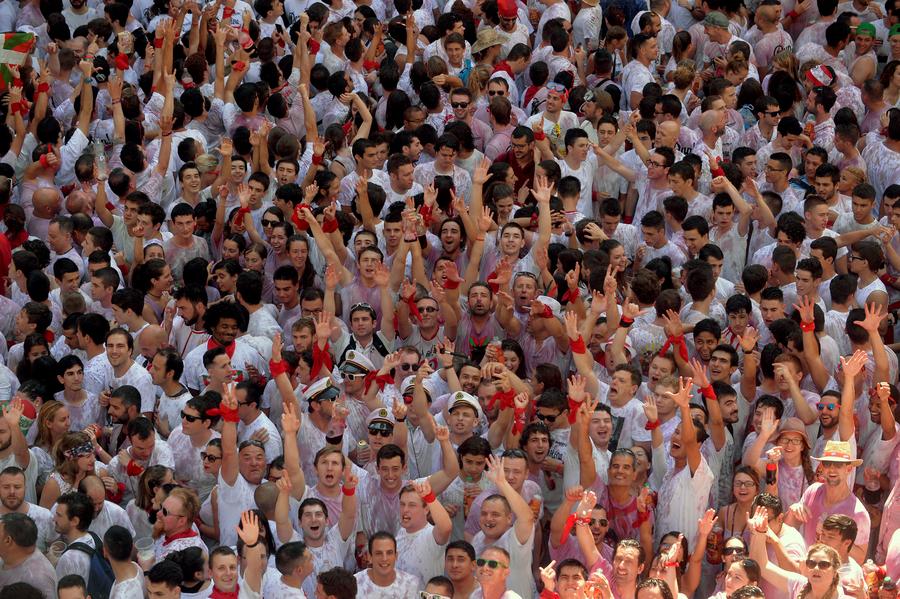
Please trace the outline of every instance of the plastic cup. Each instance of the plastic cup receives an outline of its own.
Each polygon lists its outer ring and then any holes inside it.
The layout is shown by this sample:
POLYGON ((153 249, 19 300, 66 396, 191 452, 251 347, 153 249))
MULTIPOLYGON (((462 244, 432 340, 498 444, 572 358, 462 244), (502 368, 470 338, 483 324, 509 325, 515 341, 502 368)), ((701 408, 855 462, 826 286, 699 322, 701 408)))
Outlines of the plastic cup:
POLYGON ((65 552, 67 545, 63 540, 57 540, 50 545, 47 551, 46 555, 51 564, 55 567, 61 555, 65 552))
POLYGON ((145 571, 150 569, 154 565, 155 549, 155 544, 152 538, 148 537, 144 537, 136 540, 135 545, 137 556, 139 566, 145 571))

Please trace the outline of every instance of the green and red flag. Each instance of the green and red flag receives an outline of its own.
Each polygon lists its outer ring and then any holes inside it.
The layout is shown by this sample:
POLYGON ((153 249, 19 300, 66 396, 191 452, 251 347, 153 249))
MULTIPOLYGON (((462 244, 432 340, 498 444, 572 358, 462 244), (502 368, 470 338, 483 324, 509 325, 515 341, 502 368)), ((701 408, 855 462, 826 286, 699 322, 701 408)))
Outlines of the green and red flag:
POLYGON ((13 72, 9 69, 9 65, 15 65, 19 66, 24 65, 36 41, 34 33, 18 32, 8 32, 6 33, 0 33, 2 40, 0 44, 0 90, 3 90, 10 86, 14 78, 13 72))

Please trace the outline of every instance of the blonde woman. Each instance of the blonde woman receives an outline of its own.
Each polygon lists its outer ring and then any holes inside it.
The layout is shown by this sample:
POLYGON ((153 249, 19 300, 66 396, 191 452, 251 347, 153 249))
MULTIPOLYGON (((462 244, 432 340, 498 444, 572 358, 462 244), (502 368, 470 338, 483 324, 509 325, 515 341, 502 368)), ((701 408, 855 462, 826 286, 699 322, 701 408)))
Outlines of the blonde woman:
POLYGON ((752 535, 750 545, 750 557, 759 564, 763 578, 793 599, 836 599, 844 594, 840 586, 840 576, 838 570, 841 565, 840 555, 832 548, 819 542, 809 548, 806 559, 800 563, 800 573, 790 572, 769 561, 766 547, 768 536, 774 534, 768 527, 768 513, 764 507, 758 507, 750 523, 752 535))
POLYGON ((91 436, 83 432, 68 433, 55 445, 53 453, 56 461, 56 469, 52 472, 43 488, 40 501, 41 506, 49 509, 61 495, 77 489, 79 484, 84 477, 90 474, 94 474, 96 461, 94 454, 94 445, 91 436))
POLYGON ((56 400, 51 400, 44 403, 39 410, 37 420, 37 435, 32 446, 39 462, 38 488, 43 487, 49 475, 53 470, 56 464, 53 455, 53 448, 70 430, 70 414, 65 405, 56 400))

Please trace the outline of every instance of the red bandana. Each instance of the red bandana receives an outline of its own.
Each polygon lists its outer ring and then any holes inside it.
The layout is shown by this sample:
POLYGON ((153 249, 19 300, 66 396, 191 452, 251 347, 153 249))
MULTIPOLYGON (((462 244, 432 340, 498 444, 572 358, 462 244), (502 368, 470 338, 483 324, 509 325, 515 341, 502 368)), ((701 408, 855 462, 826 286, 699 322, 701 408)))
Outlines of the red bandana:
MULTIPOLYGON (((233 358, 235 351, 236 347, 236 343, 234 340, 230 345, 224 346, 229 359, 233 358)), ((222 346, 212 338, 209 338, 207 345, 207 349, 214 349, 222 346)))
POLYGON ((239 585, 235 585, 235 590, 232 592, 226 592, 222 591, 215 587, 209 596, 210 599, 238 599, 239 593, 239 585))
POLYGON ((170 536, 166 536, 163 541, 163 547, 179 539, 186 538, 190 538, 199 536, 197 532, 191 529, 191 530, 184 531, 170 536))

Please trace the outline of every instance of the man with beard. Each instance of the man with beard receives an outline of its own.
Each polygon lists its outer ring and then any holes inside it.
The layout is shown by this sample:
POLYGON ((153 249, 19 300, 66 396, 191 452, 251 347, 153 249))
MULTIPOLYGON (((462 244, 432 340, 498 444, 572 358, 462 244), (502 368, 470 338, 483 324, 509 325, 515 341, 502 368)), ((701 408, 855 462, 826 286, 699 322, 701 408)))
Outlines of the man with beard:
POLYGON ((493 338, 502 336, 502 329, 495 315, 493 305, 493 292, 490 285, 485 282, 477 282, 469 287, 466 298, 468 310, 461 311, 458 304, 452 308, 458 311, 459 319, 455 324, 447 324, 444 329, 448 337, 455 339, 455 351, 461 353, 472 356, 474 351, 478 351, 478 360, 482 354, 484 349, 493 338))
POLYGON ((535 169, 534 150, 535 142, 534 133, 531 128, 521 125, 514 128, 511 136, 510 149, 505 153, 498 156, 494 162, 504 162, 510 165, 516 177, 514 188, 515 194, 519 195, 522 188, 529 189, 533 184, 535 169))
POLYGON ((0 559, 3 564, 0 568, 0 589, 9 589, 13 583, 27 583, 39 591, 41 596, 47 598, 56 597, 56 589, 57 577, 53 567, 45 556, 37 548, 39 533, 35 524, 26 514, 16 513, 7 513, 0 516, 0 559))
POLYGON ((25 500, 26 488, 26 480, 25 471, 16 466, 10 466, 0 471, 0 516, 11 513, 23 514, 32 519, 37 527, 37 548, 39 552, 45 552, 50 543, 57 537, 54 530, 52 515, 50 511, 36 504, 31 503, 25 500))
POLYGON ((207 309, 208 297, 205 287, 189 285, 175 289, 174 295, 176 315, 172 316, 167 313, 165 324, 169 331, 169 341, 183 360, 194 348, 206 343, 210 336, 204 325, 204 316, 207 309))
MULTIPOLYGON (((358 480, 347 467, 343 474, 343 483, 341 487, 341 506, 340 513, 335 515, 336 525, 332 527, 329 521, 329 509, 321 499, 309 496, 299 505, 298 512, 300 528, 303 534, 303 539, 313 558, 313 573, 303 581, 303 591, 311 597, 315 594, 316 578, 318 574, 342 565, 351 548, 354 538, 357 509, 357 501, 355 491, 358 480)), ((290 500, 293 488, 290 477, 287 473, 277 483, 279 494, 275 509, 276 531, 281 542, 290 542, 295 534, 290 515, 290 500)))
MULTIPOLYGON (((130 445, 127 435, 127 427, 129 423, 141 415, 140 411, 141 399, 140 392, 132 385, 123 385, 101 395, 101 401, 106 396, 107 408, 107 415, 113 426, 108 440, 106 449, 110 456, 114 456, 122 449, 130 445)), ((101 452, 100 457, 105 458, 101 452)))
POLYGON ((139 416, 127 424, 126 430, 130 446, 121 450, 109 463, 105 474, 113 477, 120 483, 124 483, 125 487, 123 501, 127 501, 138 496, 140 485, 140 476, 146 468, 156 465, 162 465, 174 471, 175 464, 171 449, 165 441, 157 438, 156 432, 151 421, 143 416, 139 416))
MULTIPOLYGON (((125 385, 134 386, 138 391, 141 398, 141 412, 149 417, 154 414, 156 394, 150 374, 132 358, 134 350, 134 340, 129 332, 119 326, 109 332, 106 337, 106 356, 110 366, 100 380, 101 389, 116 388, 125 385)), ((101 406, 104 404, 101 396, 101 406)))
POLYGON ((38 473, 38 459, 32 454, 21 428, 24 405, 22 399, 16 398, 2 407, 2 418, 0 418, 0 469, 16 466, 24 471, 26 480, 25 500, 31 503, 37 503, 37 498, 35 490, 38 473))
POLYGON ((257 350, 237 335, 246 330, 247 322, 246 311, 233 302, 220 302, 208 308, 203 317, 205 325, 210 337, 206 343, 197 346, 184 357, 184 373, 182 381, 195 395, 205 389, 204 376, 208 372, 203 364, 204 354, 210 349, 223 346, 234 369, 235 380, 249 380, 247 370, 252 367, 265 376, 269 369, 257 350))
POLYGON ((249 440, 237 445, 238 404, 233 384, 226 388, 218 413, 223 418, 222 433, 222 462, 218 479, 218 507, 220 531, 220 544, 233 547, 237 542, 236 529, 244 511, 256 507, 254 495, 266 472, 265 447, 260 441, 249 440))

